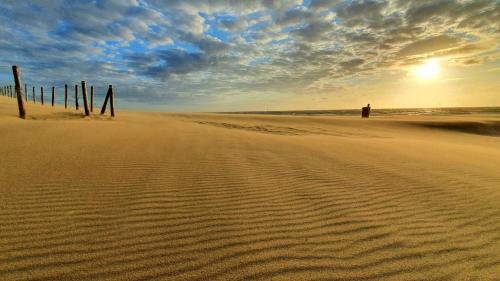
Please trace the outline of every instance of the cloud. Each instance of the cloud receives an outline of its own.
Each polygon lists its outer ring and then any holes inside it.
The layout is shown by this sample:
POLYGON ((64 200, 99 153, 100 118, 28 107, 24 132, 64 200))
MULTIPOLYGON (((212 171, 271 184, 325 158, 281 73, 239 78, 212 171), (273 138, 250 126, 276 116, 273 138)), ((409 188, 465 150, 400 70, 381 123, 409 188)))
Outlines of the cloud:
POLYGON ((430 53, 441 50, 450 48, 455 46, 462 41, 458 38, 445 35, 436 36, 416 41, 405 46, 399 51, 399 56, 409 56, 420 55, 430 53))
POLYGON ((302 38, 303 39, 313 41, 321 39, 325 39, 326 33, 333 30, 334 26, 329 22, 325 21, 312 21, 305 26, 291 31, 291 34, 302 38))
POLYGON ((334 8, 337 4, 341 2, 342 1, 336 0, 311 0, 311 2, 309 6, 309 8, 316 11, 321 10, 334 8))
POLYGON ((361 1, 346 1, 339 5, 336 11, 339 18, 343 20, 345 25, 350 27, 369 23, 373 21, 376 21, 382 17, 382 11, 387 5, 387 1, 363 0, 361 1))

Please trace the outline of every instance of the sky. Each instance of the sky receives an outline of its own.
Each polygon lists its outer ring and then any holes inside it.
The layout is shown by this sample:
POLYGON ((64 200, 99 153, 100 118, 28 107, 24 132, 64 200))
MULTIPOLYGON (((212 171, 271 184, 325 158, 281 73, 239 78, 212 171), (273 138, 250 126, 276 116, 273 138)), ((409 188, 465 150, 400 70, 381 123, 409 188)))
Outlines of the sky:
POLYGON ((368 103, 380 108, 463 106, 500 106, 500 0, 435 0, 431 1, 387 0, 256 0, 252 1, 130 0, 53 0, 21 1, 1 0, 0 9, 0 84, 12 84, 11 65, 19 65, 23 82, 38 87, 56 87, 59 92, 65 83, 72 85, 82 80, 95 87, 98 101, 104 96, 108 84, 113 84, 118 107, 141 110, 172 111, 308 110, 358 108, 368 103))

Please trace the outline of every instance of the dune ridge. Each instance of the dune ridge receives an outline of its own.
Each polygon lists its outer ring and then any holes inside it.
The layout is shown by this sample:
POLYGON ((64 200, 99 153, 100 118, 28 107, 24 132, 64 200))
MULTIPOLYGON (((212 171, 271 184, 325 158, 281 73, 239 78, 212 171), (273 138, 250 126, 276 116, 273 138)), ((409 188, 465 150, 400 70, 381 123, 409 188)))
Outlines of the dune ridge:
POLYGON ((0 154, 2 158, 0 169, 0 280, 497 280, 500 275, 500 173, 500 139, 493 134, 487 135, 447 129, 451 124, 493 124, 497 116, 430 117, 380 117, 368 120, 351 117, 313 117, 201 114, 157 114, 121 112, 115 121, 103 117, 79 118, 77 113, 64 113, 63 109, 29 105, 30 120, 18 120, 11 100, 0 98, 0 154))

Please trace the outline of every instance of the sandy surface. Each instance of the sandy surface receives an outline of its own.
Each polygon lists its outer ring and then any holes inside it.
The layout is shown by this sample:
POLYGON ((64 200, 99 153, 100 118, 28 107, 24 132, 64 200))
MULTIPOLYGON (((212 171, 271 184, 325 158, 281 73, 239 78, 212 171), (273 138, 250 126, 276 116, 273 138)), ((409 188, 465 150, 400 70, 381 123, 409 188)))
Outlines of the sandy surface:
POLYGON ((29 120, 19 120, 14 99, 0 98, 0 280, 500 280, 500 116, 384 117, 363 120, 354 117, 320 117, 190 114, 128 113, 118 111, 116 120, 105 117, 82 118, 82 111, 28 105, 29 120))

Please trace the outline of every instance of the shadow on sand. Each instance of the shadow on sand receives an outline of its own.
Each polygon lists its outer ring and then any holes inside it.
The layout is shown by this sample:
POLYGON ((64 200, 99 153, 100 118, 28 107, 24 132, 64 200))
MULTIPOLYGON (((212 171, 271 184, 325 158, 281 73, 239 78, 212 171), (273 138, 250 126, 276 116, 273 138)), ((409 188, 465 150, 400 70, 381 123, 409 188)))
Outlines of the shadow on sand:
POLYGON ((112 120, 112 118, 108 116, 100 115, 92 115, 88 117, 86 117, 83 113, 75 112, 55 112, 57 113, 43 114, 37 114, 29 115, 27 119, 30 120, 75 120, 82 119, 103 120, 112 120))
POLYGON ((500 137, 500 121, 476 122, 431 122, 417 122, 412 124, 422 127, 434 129, 439 129, 479 135, 491 136, 500 137))

